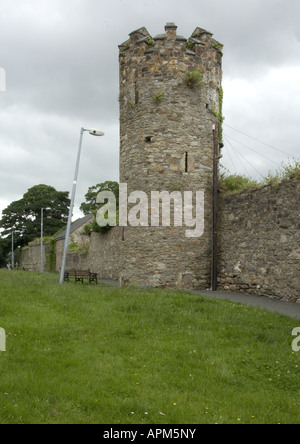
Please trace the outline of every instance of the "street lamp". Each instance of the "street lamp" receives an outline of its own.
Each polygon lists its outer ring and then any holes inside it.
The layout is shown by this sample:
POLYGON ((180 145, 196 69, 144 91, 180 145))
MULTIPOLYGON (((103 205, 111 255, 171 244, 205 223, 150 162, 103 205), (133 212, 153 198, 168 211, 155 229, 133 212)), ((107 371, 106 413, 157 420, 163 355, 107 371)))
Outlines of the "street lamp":
POLYGON ((64 279, 66 262, 67 255, 69 244, 72 217, 75 198, 77 182, 79 169, 80 160, 82 147, 83 133, 88 132, 94 136, 104 136, 104 133, 102 131, 95 129, 87 129, 81 128, 79 145, 77 159, 73 184, 71 200, 70 206, 67 226, 65 240, 61 269, 59 283, 62 284, 64 283, 64 279))
POLYGON ((14 229, 12 229, 12 234, 11 249, 11 268, 14 269, 14 229))
POLYGON ((44 271, 43 260, 43 224, 44 210, 45 209, 41 208, 41 239, 40 246, 41 250, 40 255, 40 263, 41 273, 45 272, 44 271))

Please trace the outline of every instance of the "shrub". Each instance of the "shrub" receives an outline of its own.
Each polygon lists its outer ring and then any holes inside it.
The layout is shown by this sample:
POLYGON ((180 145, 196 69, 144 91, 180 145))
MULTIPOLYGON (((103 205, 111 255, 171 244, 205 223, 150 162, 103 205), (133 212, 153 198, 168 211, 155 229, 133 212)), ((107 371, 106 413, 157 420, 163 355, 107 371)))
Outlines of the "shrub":
POLYGON ((262 184, 265 185, 269 185, 273 186, 278 184, 284 181, 291 180, 296 178, 300 178, 300 162, 295 159, 291 160, 290 158, 288 162, 286 165, 282 163, 281 167, 274 173, 270 172, 268 174, 263 180, 262 184))
POLYGON ((221 173, 220 183, 222 190, 226 192, 227 193, 233 193, 238 192, 259 186, 258 182, 252 179, 242 175, 229 175, 227 176, 224 172, 222 175, 221 173))
POLYGON ((160 93, 156 94, 153 98, 154 103, 158 104, 162 102, 164 97, 163 93, 160 93))
POLYGON ((300 162, 299 162, 295 159, 292 160, 292 162, 289 158, 289 162, 287 165, 283 165, 282 170, 283 180, 287 180, 296 178, 300 178, 300 162))

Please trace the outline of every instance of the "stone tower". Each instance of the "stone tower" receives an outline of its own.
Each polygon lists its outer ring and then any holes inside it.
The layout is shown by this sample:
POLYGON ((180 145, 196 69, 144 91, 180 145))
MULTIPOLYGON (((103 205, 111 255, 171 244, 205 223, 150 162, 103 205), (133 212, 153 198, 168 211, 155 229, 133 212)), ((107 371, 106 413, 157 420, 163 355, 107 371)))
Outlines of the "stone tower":
POLYGON ((177 34, 177 26, 173 23, 168 23, 165 28, 165 33, 152 37, 144 27, 131 33, 129 40, 119 46, 120 76, 120 182, 128 185, 128 193, 138 190, 146 192, 151 203, 151 191, 181 192, 184 197, 184 191, 204 191, 204 234, 198 238, 186 238, 186 226, 156 226, 124 227, 121 248, 121 278, 122 282, 143 283, 155 286, 166 286, 182 288, 202 288, 210 285, 211 275, 212 240, 213 165, 215 148, 213 127, 218 127, 221 120, 222 110, 222 45, 212 38, 212 34, 198 27, 189 39, 177 34))

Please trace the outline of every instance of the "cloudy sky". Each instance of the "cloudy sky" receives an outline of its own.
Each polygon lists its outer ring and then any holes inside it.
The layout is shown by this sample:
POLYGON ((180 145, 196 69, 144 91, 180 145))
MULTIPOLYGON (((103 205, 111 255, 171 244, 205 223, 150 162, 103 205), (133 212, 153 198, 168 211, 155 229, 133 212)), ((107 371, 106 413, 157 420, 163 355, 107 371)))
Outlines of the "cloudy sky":
POLYGON ((162 33, 167 22, 176 22, 179 35, 189 37, 198 25, 214 33, 214 38, 224 44, 223 72, 225 132, 225 143, 223 164, 230 172, 246 174, 258 178, 293 156, 300 158, 300 0, 122 0, 0 0, 0 88, 4 89, 3 69, 6 74, 6 91, 0 93, 0 212, 11 202, 21 198, 28 188, 41 183, 53 186, 59 191, 70 191, 72 185, 80 128, 98 128, 105 132, 105 138, 96 138, 85 134, 76 203, 75 216, 79 216, 78 206, 83 200, 88 187, 107 180, 118 180, 119 125, 118 82, 118 45, 126 40, 130 32, 144 25, 152 35, 162 33))

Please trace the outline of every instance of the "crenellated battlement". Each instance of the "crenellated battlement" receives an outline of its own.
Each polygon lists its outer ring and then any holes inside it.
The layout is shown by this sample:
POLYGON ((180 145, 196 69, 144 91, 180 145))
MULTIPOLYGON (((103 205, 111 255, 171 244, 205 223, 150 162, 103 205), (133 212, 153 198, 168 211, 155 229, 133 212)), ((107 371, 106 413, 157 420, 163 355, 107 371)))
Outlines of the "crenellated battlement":
POLYGON ((189 38, 177 34, 177 26, 173 23, 167 23, 165 27, 165 32, 152 37, 148 30, 144 27, 138 29, 129 34, 130 39, 120 45, 119 44, 120 57, 125 57, 133 52, 140 55, 159 54, 160 50, 166 47, 171 48, 171 46, 182 51, 188 56, 196 56, 202 54, 203 49, 215 51, 222 57, 222 53, 223 45, 214 39, 213 38, 213 34, 199 27, 198 26, 189 38))
MULTIPOLYGON (((151 83, 163 80, 174 88, 174 83, 182 83, 188 72, 195 71, 201 72, 206 86, 206 95, 210 96, 206 102, 214 112, 218 114, 220 110, 219 104, 215 97, 212 101, 212 96, 218 95, 218 91, 221 87, 222 77, 222 53, 223 45, 213 38, 213 34, 201 28, 197 27, 189 38, 177 34, 177 26, 173 23, 168 23, 165 27, 165 33, 152 36, 145 27, 140 28, 129 34, 130 38, 119 46, 119 57, 121 82, 120 89, 120 97, 126 97, 133 84, 140 86, 147 79, 151 83)), ((128 102, 136 104, 137 100, 130 98, 128 102)))

